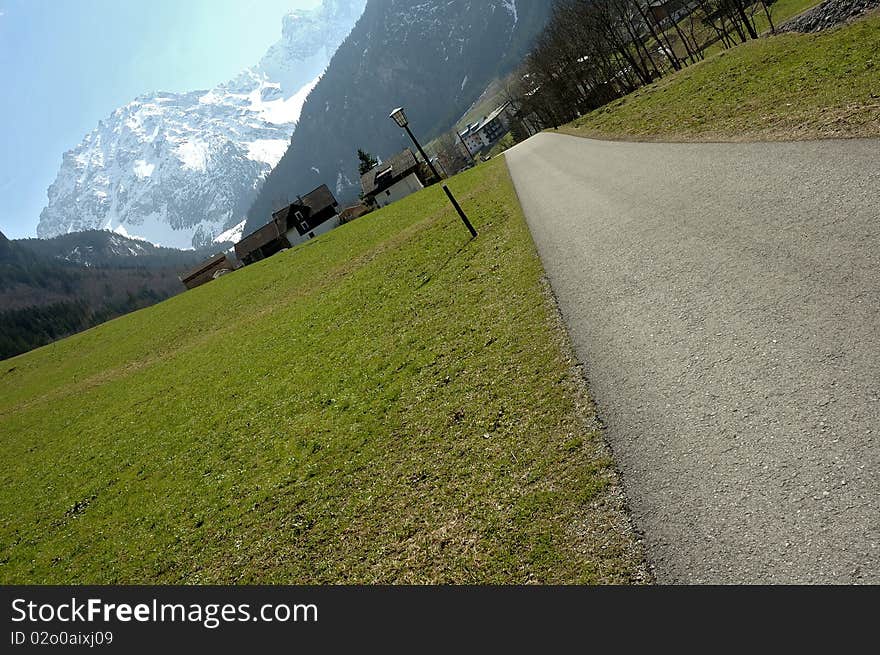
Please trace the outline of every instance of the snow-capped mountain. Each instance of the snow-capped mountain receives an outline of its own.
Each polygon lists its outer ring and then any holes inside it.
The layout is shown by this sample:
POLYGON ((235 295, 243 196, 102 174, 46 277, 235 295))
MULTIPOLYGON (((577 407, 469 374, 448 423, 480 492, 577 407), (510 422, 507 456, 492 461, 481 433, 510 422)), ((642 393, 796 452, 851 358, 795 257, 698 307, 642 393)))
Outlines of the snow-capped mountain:
POLYGON ((105 229, 170 247, 187 248, 209 245, 237 234, 260 185, 287 150, 304 103, 338 48, 363 12, 366 0, 325 0, 319 8, 309 11, 295 10, 284 17, 281 39, 270 48, 260 62, 230 81, 211 90, 186 93, 155 93, 142 96, 113 112, 74 149, 64 154, 60 173, 48 191, 48 203, 41 214, 36 233, 43 238, 94 229, 105 229))

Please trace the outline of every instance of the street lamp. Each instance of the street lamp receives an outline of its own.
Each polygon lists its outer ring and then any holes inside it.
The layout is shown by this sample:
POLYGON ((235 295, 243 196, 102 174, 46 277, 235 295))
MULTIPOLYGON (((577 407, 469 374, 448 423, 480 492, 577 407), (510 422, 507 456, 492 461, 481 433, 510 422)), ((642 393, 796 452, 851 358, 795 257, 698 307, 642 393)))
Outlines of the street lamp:
POLYGON ((400 107, 394 110, 393 110, 390 116, 397 124, 400 128, 407 128, 408 124, 408 120, 405 111, 402 107, 400 107))
POLYGON ((396 108, 390 115, 397 125, 405 130, 421 155, 428 165, 434 176, 439 181, 442 179, 433 164, 412 132, 409 127, 409 121, 403 108, 396 108))
MULTIPOLYGON (((399 127, 405 129, 410 138, 428 165, 437 180, 442 179, 409 127, 409 122, 404 109, 400 107, 391 112, 390 117, 399 127)), ((442 185, 444 191, 463 222, 474 239, 478 236, 477 232, 447 186, 447 184, 442 185)))

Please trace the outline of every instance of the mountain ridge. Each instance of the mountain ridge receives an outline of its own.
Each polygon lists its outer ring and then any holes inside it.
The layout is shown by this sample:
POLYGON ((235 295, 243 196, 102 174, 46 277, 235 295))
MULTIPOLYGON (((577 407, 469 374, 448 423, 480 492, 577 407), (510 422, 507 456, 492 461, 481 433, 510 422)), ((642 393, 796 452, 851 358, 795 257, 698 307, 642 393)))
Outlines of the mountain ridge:
POLYGON ((325 0, 317 10, 294 10, 283 17, 281 39, 269 48, 259 63, 213 89, 176 93, 159 92, 143 94, 100 121, 76 148, 64 153, 59 173, 48 191, 48 203, 41 213, 36 233, 42 238, 93 229, 104 229, 181 249, 211 245, 216 237, 242 221, 261 184, 287 148, 305 99, 363 10, 366 0, 325 0))

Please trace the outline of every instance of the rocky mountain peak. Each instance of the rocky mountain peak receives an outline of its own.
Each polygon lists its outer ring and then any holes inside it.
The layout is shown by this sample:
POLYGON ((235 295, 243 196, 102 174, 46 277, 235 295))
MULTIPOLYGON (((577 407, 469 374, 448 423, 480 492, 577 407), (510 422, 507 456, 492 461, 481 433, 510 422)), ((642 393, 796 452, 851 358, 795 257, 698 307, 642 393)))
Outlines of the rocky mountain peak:
POLYGON ((258 64, 213 89, 181 93, 148 93, 111 113, 72 150, 64 154, 58 176, 48 191, 48 203, 39 217, 38 236, 45 238, 72 232, 101 229, 142 238, 154 243, 183 249, 211 244, 218 235, 241 223, 260 186, 287 149, 304 102, 337 50, 362 13, 366 0, 326 0, 317 10, 292 12, 283 18, 281 39, 270 48, 258 64))

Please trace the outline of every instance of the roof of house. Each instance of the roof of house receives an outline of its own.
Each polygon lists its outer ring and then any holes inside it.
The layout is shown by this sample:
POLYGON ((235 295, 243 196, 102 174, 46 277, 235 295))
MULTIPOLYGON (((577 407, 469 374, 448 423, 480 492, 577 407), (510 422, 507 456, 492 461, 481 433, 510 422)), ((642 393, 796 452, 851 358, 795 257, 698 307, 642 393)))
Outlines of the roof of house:
POLYGON ((366 173, 361 178, 361 184, 364 195, 369 196, 374 195, 391 186, 398 181, 418 170, 419 165, 413 152, 408 148, 393 156, 390 160, 378 165, 366 173))
POLYGON ((194 268, 180 275, 181 281, 187 281, 194 278, 227 259, 226 254, 218 254, 207 260, 206 260, 199 264, 194 268))
POLYGON ((352 205, 345 208, 340 212, 340 216, 361 215, 370 211, 370 208, 362 203, 357 203, 359 204, 352 205))
POLYGON ((279 233, 285 233, 292 229, 296 229, 299 234, 303 235, 314 229, 336 215, 337 201, 330 190, 326 185, 322 185, 305 196, 298 198, 296 202, 273 214, 273 221, 277 226, 279 233), (295 220, 291 220, 291 215, 298 212, 302 215, 295 220))
POLYGON ((235 251, 239 258, 243 258, 249 254, 276 240, 282 235, 275 221, 272 221, 247 237, 235 245, 235 251))
POLYGON ((304 205, 311 209, 312 213, 318 213, 323 210, 338 206, 338 202, 327 185, 322 185, 305 196, 302 199, 304 205))
POLYGON ((287 225, 287 219, 291 211, 306 209, 306 218, 312 215, 318 214, 328 209, 337 207, 338 203, 327 185, 321 185, 321 186, 302 197, 290 205, 273 214, 273 219, 285 226, 287 225))
POLYGON ((356 219, 370 212, 370 208, 363 204, 359 204, 347 207, 340 212, 340 220, 344 223, 356 219))

